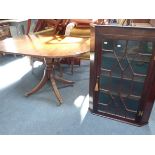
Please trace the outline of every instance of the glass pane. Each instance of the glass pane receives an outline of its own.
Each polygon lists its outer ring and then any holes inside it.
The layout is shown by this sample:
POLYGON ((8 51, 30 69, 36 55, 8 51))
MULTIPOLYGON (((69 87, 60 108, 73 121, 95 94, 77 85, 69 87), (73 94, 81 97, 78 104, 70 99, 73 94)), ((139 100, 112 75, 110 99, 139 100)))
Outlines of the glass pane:
POLYGON ((148 70, 150 60, 152 53, 152 42, 140 41, 117 40, 104 40, 102 44, 101 70, 100 82, 99 105, 99 110, 109 113, 132 119, 134 119, 139 105, 139 101, 143 90, 144 83, 148 70))

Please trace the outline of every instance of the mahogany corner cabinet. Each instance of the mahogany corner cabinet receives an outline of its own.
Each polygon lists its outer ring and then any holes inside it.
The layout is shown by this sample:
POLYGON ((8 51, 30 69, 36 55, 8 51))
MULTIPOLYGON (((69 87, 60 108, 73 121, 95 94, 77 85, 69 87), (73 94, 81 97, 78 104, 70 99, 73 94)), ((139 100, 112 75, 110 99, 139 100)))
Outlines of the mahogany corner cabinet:
POLYGON ((136 125, 141 126, 147 124, 149 119, 155 98, 155 28, 126 27, 118 26, 113 26, 97 25, 91 28, 91 40, 90 73, 90 99, 89 108, 92 113, 136 125))

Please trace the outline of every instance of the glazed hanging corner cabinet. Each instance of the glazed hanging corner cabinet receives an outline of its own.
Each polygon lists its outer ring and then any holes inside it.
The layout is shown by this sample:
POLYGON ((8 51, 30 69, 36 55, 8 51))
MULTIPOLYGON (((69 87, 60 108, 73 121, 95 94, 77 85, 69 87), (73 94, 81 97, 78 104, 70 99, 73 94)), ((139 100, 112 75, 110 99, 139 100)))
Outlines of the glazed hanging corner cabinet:
POLYGON ((141 126, 148 123, 155 97, 155 29, 151 28, 126 27, 112 26, 107 26, 99 25, 91 28, 91 53, 90 60, 91 58, 90 67, 90 101, 89 108, 92 113, 104 116, 136 125, 141 126))

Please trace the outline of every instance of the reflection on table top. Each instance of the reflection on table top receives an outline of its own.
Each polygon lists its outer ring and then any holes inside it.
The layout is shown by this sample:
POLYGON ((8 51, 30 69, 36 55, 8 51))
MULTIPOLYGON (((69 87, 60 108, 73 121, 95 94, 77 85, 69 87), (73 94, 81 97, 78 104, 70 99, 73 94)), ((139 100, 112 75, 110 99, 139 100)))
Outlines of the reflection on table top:
POLYGON ((31 56, 36 56, 53 58, 64 57, 70 57, 74 56, 90 51, 90 38, 81 38, 73 37, 57 36, 59 35, 54 36, 46 37, 48 36, 32 35, 25 35, 20 37, 14 38, 9 38, 2 41, 0 41, 0 51, 2 51, 5 53, 10 53, 26 55, 31 56))

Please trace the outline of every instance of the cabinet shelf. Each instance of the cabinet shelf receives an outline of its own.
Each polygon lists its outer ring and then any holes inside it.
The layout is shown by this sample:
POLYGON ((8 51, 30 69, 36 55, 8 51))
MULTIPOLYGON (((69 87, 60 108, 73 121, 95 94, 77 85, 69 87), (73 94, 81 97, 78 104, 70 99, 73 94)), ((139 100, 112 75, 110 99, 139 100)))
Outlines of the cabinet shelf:
POLYGON ((134 95, 130 94, 130 95, 126 93, 120 93, 108 90, 102 88, 98 89, 102 92, 103 92, 108 95, 111 94, 109 95, 120 96, 124 98, 130 98, 128 99, 139 101, 141 97, 139 96, 134 95))
POLYGON ((114 58, 102 56, 101 67, 102 68, 109 70, 111 70, 115 75, 116 71, 118 74, 122 74, 120 73, 123 72, 127 74, 128 75, 130 73, 136 75, 146 75, 148 70, 149 63, 140 62, 139 60, 139 62, 133 61, 131 62, 126 59, 121 61, 116 59, 117 58, 114 58))
POLYGON ((152 55, 147 53, 143 54, 145 53, 130 54, 126 54, 128 55, 126 57, 124 57, 124 53, 117 53, 115 57, 115 54, 112 52, 110 52, 114 50, 108 50, 102 49, 102 57, 110 58, 117 59, 118 58, 119 60, 123 60, 127 58, 130 62, 132 61, 145 63, 149 63, 152 55), (117 58, 116 57, 117 55, 117 58))
POLYGON ((109 90, 115 92, 126 94, 132 94, 136 96, 140 96, 142 92, 144 84, 143 82, 137 82, 129 80, 122 79, 113 77, 110 78, 106 76, 102 76, 101 74, 100 79, 100 85, 99 85, 101 89, 109 90))
POLYGON ((112 113, 106 111, 100 110, 98 110, 99 114, 102 114, 104 117, 104 115, 110 118, 112 118, 110 116, 117 117, 118 120, 119 118, 128 119, 134 121, 135 119, 133 115, 132 117, 126 116, 123 115, 122 117, 120 114, 118 114, 114 113, 116 114, 112 113), (107 116, 108 114, 109 116, 107 116))
POLYGON ((143 83, 147 75, 142 74, 136 75, 133 74, 133 76, 132 74, 130 79, 129 76, 125 74, 121 77, 119 74, 111 75, 114 74, 110 71, 112 70, 107 70, 103 68, 101 68, 101 76, 105 76, 111 78, 115 78, 125 80, 136 82, 140 82, 143 83))

